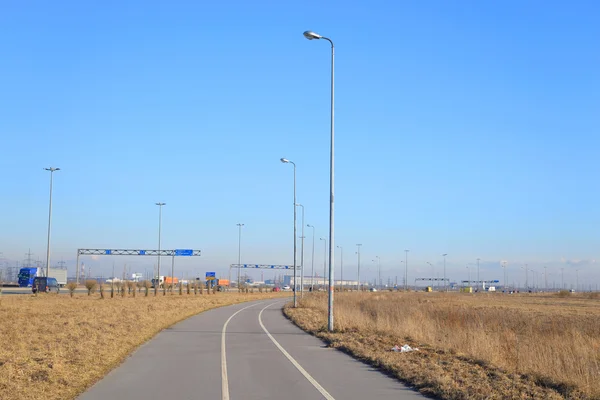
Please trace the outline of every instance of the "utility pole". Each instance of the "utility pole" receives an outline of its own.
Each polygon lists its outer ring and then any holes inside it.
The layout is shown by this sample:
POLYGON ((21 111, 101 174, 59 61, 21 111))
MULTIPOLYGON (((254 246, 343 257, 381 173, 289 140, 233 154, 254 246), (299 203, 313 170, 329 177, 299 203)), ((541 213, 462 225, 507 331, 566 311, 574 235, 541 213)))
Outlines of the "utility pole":
POLYGON ((447 292, 448 290, 446 278, 446 257, 448 254, 446 253, 444 254, 442 254, 444 262, 444 291, 447 292))
POLYGON ((302 216, 301 221, 302 219, 301 240, 301 266, 300 273, 301 271, 300 280, 300 295, 301 299, 303 297, 304 285, 303 281, 304 273, 304 239, 305 237, 304 232, 304 228, 305 224, 304 221, 305 209, 303 205, 301 204, 296 204, 296 205, 301 207, 302 209, 302 216))
POLYGON ((409 250, 405 250, 405 274, 404 281, 405 291, 408 291, 407 285, 408 279, 408 261, 407 259, 409 250))
POLYGON ((363 244, 357 244, 357 250, 356 254, 358 255, 358 261, 357 278, 357 291, 360 291, 360 249, 362 245, 363 244))
POLYGON ((312 228, 313 232, 312 239, 312 247, 311 268, 311 292, 315 291, 314 290, 314 280, 315 276, 314 269, 314 261, 315 241, 315 227, 312 225, 307 224, 307 228, 308 227, 312 228))
POLYGON ((162 212, 162 207, 167 204, 163 202, 159 202, 154 204, 160 207, 159 208, 159 216, 158 239, 158 254, 157 275, 157 279, 154 286, 154 295, 157 296, 158 290, 159 285, 160 287, 160 276, 161 254, 161 234, 162 212))
POLYGON ((481 283, 480 278, 480 258, 477 258, 477 276, 478 286, 481 283))
POLYGON ((341 254, 340 260, 341 264, 340 271, 340 283, 341 289, 343 292, 343 285, 344 287, 343 278, 343 246, 339 246, 339 245, 336 247, 340 248, 341 254))
POLYGON ((46 277, 49 277, 50 259, 50 243, 51 231, 52 209, 52 197, 53 175, 54 172, 60 170, 60 168, 49 167, 51 168, 45 168, 43 169, 50 172, 50 184, 49 207, 48 228, 47 237, 47 241, 46 264, 46 277))

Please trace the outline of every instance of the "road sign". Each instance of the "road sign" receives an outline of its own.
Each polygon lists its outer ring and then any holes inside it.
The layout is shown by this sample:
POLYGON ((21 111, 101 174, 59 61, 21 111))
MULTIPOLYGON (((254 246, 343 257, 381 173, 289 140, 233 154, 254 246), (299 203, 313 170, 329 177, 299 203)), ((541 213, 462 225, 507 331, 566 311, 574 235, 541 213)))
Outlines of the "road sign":
POLYGON ((175 256, 192 256, 193 252, 193 250, 191 249, 176 249, 175 252, 175 256))
POLYGON ((105 250, 105 254, 108 255, 110 255, 111 254, 111 250, 105 250))
POLYGON ((146 253, 146 251, 144 250, 140 250, 139 253, 141 255, 145 255, 146 253))
POLYGON ((216 279, 215 272, 206 272, 206 280, 214 280, 216 279))

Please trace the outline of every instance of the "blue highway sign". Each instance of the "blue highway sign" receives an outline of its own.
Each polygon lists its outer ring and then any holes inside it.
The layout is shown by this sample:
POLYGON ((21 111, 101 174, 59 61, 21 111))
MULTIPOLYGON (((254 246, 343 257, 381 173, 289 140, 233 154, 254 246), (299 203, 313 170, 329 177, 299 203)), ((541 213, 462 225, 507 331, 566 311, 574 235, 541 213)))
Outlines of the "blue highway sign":
POLYGON ((176 249, 175 252, 175 256, 192 256, 193 252, 193 250, 191 249, 176 249))

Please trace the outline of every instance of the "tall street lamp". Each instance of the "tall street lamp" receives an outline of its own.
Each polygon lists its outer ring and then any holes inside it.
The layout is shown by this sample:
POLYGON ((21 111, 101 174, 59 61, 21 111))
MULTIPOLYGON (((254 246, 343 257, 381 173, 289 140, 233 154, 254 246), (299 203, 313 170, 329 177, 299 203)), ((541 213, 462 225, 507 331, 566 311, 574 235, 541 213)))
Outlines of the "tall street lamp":
POLYGON ((334 299, 334 277, 333 273, 334 265, 334 182, 334 44, 332 40, 311 31, 305 31, 304 35, 308 40, 319 39, 327 40, 331 46, 331 97, 330 120, 330 199, 329 244, 329 266, 330 272, 329 277, 328 322, 328 329, 331 333, 334 328, 333 301, 334 299))
POLYGON ((301 274, 300 278, 301 288, 300 290, 301 298, 303 297, 304 283, 303 284, 304 268, 304 213, 305 215, 304 206, 301 204, 295 204, 298 206, 302 208, 302 220, 301 241, 301 268, 300 272, 301 274))
POLYGON ((502 265, 504 272, 504 289, 505 293, 508 293, 508 280, 507 271, 506 269, 507 263, 506 261, 502 261, 502 265))
POLYGON ((157 278, 155 282, 154 289, 154 293, 155 297, 157 295, 158 287, 160 284, 160 276, 161 254, 161 234, 162 212, 162 207, 167 204, 163 202, 154 203, 159 207, 159 217, 158 240, 158 253, 157 274, 157 278))
POLYGON ((408 277, 407 270, 408 272, 408 261, 407 259, 409 250, 404 250, 405 252, 405 286, 405 291, 409 290, 408 289, 407 287, 408 277))
POLYGON ((308 227, 312 228, 313 232, 312 237, 312 249, 311 268, 311 292, 315 291, 314 290, 314 260, 315 240, 315 228, 313 225, 307 224, 307 228, 308 227))
POLYGON ((470 268, 471 267, 467 266, 466 267, 468 271, 468 277, 469 287, 471 287, 471 281, 470 268))
POLYGON ((447 292, 446 275, 446 257, 448 254, 446 253, 444 254, 442 254, 444 262, 444 291, 447 292))
POLYGON ((360 291, 360 249, 362 245, 363 244, 357 244, 357 251, 356 253, 358 257, 358 261, 357 278, 357 291, 360 291))
POLYGON ((481 282, 480 281, 480 258, 477 258, 477 276, 478 286, 481 282))
MULTIPOLYGON (((431 266, 432 270, 432 279, 434 279, 435 275, 435 268, 431 262, 427 262, 428 265, 431 266)), ((434 286, 433 283, 435 281, 432 281, 432 287, 434 286)))
POLYGON ((242 227, 246 224, 240 223, 239 223, 235 225, 238 226, 238 274, 237 281, 238 293, 241 289, 241 285, 240 281, 241 277, 241 245, 242 227))
POLYGON ((296 294, 297 290, 297 282, 296 259, 297 253, 296 249, 297 245, 296 230, 296 184, 296 164, 288 159, 282 158, 279 160, 283 163, 289 163, 293 165, 293 227, 293 236, 294 234, 293 249, 294 252, 293 257, 294 279, 293 297, 294 307, 297 307, 297 298, 296 294))
POLYGON ((52 198, 53 176, 53 172, 60 170, 60 168, 49 167, 51 168, 45 168, 43 169, 50 172, 50 179, 49 212, 48 223, 47 242, 46 265, 46 277, 49 277, 50 255, 50 248, 51 228, 52 206, 52 198))
POLYGON ((327 265, 327 239, 325 238, 321 238, 319 239, 324 241, 324 267, 323 282, 323 286, 325 286, 326 271, 327 265))
POLYGON ((378 284, 380 290, 382 287, 381 272, 380 257, 378 256, 376 256, 378 269, 378 284))
POLYGON ((343 285, 344 287, 343 278, 343 246, 339 246, 338 244, 337 248, 339 248, 341 252, 341 256, 340 261, 341 261, 340 274, 340 283, 341 289, 343 292, 343 285))

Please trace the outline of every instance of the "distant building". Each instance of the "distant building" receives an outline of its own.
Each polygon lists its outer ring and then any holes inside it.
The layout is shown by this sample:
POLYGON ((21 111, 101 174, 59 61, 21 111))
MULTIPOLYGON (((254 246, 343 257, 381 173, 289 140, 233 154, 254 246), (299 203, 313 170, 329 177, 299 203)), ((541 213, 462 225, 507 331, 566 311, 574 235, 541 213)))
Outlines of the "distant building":
MULTIPOLYGON (((311 286, 328 285, 329 283, 329 278, 304 276, 303 282, 305 287, 311 286)), ((358 285, 358 281, 354 280, 345 280, 335 279, 335 286, 341 286, 350 288, 354 288, 358 285)), ((286 275, 282 284, 292 286, 294 285, 294 277, 290 275, 286 275)), ((297 277, 298 281, 299 286, 301 282, 301 277, 297 277)))

